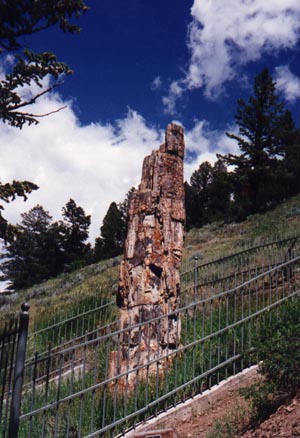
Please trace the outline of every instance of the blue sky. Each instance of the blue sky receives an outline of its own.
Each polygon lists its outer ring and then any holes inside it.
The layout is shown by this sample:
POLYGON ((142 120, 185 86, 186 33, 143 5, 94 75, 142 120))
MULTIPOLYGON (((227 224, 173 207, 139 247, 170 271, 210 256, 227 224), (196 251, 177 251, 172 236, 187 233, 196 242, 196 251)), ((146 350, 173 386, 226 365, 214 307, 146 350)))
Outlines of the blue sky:
MULTIPOLYGON (((185 167, 186 180, 203 160, 215 161, 215 153, 237 152, 236 144, 225 136, 225 131, 235 131, 234 117, 237 99, 251 95, 254 78, 266 65, 276 81, 280 95, 294 115, 295 121, 299 125, 300 103, 300 32, 300 0, 126 0, 86 0, 91 9, 78 21, 83 30, 79 36, 64 35, 55 28, 26 39, 25 44, 35 51, 49 50, 55 52, 59 59, 68 63, 75 72, 57 91, 43 97, 36 105, 35 112, 48 112, 66 104, 67 109, 42 120, 38 126, 25 127, 22 131, 0 124, 0 175, 3 182, 15 179, 28 179, 37 183, 41 188, 25 202, 18 200, 7 207, 6 216, 13 222, 20 221, 20 214, 39 203, 56 219, 60 218, 61 209, 71 197, 92 216, 91 238, 97 237, 104 214, 112 201, 121 202, 130 188, 139 183, 143 158, 163 141, 163 132, 167 124, 174 120, 184 125, 186 135, 187 159, 185 167)), ((0 75, 4 73, 10 60, 0 59, 0 75)), ((31 89, 25 89, 24 93, 33 93, 31 89)))
MULTIPOLYGON (((117 119, 124 117, 128 107, 138 111, 150 123, 163 128, 170 120, 170 116, 176 116, 186 128, 192 128, 195 119, 207 119, 216 129, 223 129, 234 118, 237 98, 249 96, 255 75, 267 65, 275 77, 275 68, 281 65, 288 66, 292 74, 299 74, 299 45, 290 41, 292 32, 291 22, 287 20, 288 31, 282 33, 281 42, 278 30, 288 6, 296 5, 297 1, 281 1, 281 6, 276 16, 276 1, 271 1, 275 6, 270 6, 256 19, 249 20, 240 10, 236 14, 236 26, 249 26, 252 37, 235 30, 234 12, 243 2, 239 0, 226 2, 218 0, 163 0, 136 0, 96 1, 87 0, 90 9, 78 22, 83 29, 79 36, 62 35, 58 29, 42 33, 31 38, 30 44, 33 49, 52 51, 73 68, 74 74, 59 91, 66 98, 72 98, 74 111, 83 125, 93 122, 113 123, 117 119), (196 76, 204 75, 207 85, 186 85, 187 89, 194 88, 183 94, 175 108, 170 111, 166 102, 171 84, 184 79, 191 64, 191 55, 195 56, 197 44, 196 33, 202 23, 214 28, 207 36, 206 47, 215 44, 214 49, 208 49, 208 60, 206 55, 204 40, 200 53, 204 59, 202 63, 193 62, 199 70, 196 76), (215 46, 223 42, 221 37, 218 41, 219 32, 228 38, 227 44, 232 46, 232 56, 227 65, 223 58, 225 52, 215 46), (261 42, 256 34, 261 32, 259 25, 273 27, 273 31, 266 32, 261 42), (248 62, 243 63, 242 58, 246 57, 248 50, 253 52, 248 62), (195 35, 193 42, 189 30, 194 26, 195 35), (234 50, 234 44, 245 45, 239 50, 234 50), (220 72, 220 77, 214 76, 210 69, 220 72), (226 77, 228 64, 232 70, 226 77), (272 20, 268 16, 272 11, 275 15, 272 20), (217 5, 228 4, 223 10, 217 5), (215 5, 211 10, 207 7, 210 3, 215 5), (216 84, 215 89, 210 87, 214 80, 216 84), (211 58, 215 58, 215 62, 206 62, 211 58), (223 75, 224 83, 219 84, 223 75)), ((248 1, 254 12, 259 10, 261 1, 248 1)), ((299 108, 299 102, 294 101, 290 108, 296 112, 299 108)))
POLYGON ((163 127, 169 122, 170 116, 164 113, 161 101, 161 96, 174 76, 180 74, 180 69, 189 61, 185 43, 187 27, 190 21, 190 9, 192 1, 153 0, 149 1, 143 0, 92 1, 87 0, 90 9, 78 22, 82 28, 81 36, 64 36, 57 30, 45 32, 31 39, 32 49, 41 50, 50 49, 73 68, 74 76, 68 79, 60 92, 65 96, 74 99, 76 112, 82 123, 99 122, 113 122, 118 118, 124 117, 128 107, 136 109, 151 123, 159 124, 163 127), (162 85, 156 90, 152 84, 154 79, 159 77, 162 85))

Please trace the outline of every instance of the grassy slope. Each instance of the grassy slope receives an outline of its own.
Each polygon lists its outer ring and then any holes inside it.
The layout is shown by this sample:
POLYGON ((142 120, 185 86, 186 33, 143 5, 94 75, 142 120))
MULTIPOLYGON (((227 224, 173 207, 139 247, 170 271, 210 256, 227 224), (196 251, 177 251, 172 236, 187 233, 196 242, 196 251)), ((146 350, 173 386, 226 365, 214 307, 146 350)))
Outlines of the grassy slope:
MULTIPOLYGON (((58 277, 24 291, 12 295, 6 303, 4 297, 0 312, 0 317, 4 318, 20 309, 21 302, 29 301, 31 306, 30 312, 32 325, 60 319, 101 303, 112 299, 117 288, 120 257, 92 265, 69 274, 63 274, 58 277)), ((213 223, 205 226, 200 229, 193 229, 186 235, 183 259, 183 269, 191 266, 193 258, 196 254, 202 263, 220 257, 226 254, 238 251, 242 248, 258 243, 263 239, 267 240, 288 235, 300 234, 300 195, 290 199, 274 209, 264 214, 249 217, 245 222, 234 224, 213 223)))
POLYGON ((243 222, 226 224, 222 223, 213 223, 205 226, 200 229, 192 229, 186 236, 183 264, 190 262, 192 258, 196 255, 204 262, 221 257, 229 253, 236 252, 243 248, 255 245, 261 242, 292 235, 300 233, 300 194, 281 204, 274 209, 266 213, 249 216, 247 220, 243 222))
POLYGON ((73 315, 111 300, 116 291, 118 278, 118 267, 120 262, 120 258, 115 258, 92 265, 86 267, 70 273, 61 274, 57 277, 10 296, 7 301, 0 309, 0 318, 6 318, 13 314, 20 309, 21 304, 25 301, 30 302, 30 322, 32 326, 37 324, 39 329, 39 321, 55 321, 73 315))

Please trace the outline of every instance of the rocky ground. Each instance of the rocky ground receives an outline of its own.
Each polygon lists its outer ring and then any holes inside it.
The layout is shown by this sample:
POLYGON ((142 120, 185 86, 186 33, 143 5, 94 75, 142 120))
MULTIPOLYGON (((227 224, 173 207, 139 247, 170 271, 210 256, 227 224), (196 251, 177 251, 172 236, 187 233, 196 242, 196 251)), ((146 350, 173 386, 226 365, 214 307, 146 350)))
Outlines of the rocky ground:
POLYGON ((283 438, 289 438, 300 437, 300 394, 298 394, 291 402, 278 408, 277 411, 261 424, 258 428, 254 430, 250 430, 240 436, 240 438, 283 438))
POLYGON ((257 427, 255 429, 251 427, 249 418, 250 412, 249 405, 239 393, 239 389, 233 391, 229 391, 206 411, 200 415, 194 417, 192 421, 184 423, 176 428, 176 432, 179 438, 293 438, 300 437, 300 393, 289 402, 279 407, 275 413, 257 427))

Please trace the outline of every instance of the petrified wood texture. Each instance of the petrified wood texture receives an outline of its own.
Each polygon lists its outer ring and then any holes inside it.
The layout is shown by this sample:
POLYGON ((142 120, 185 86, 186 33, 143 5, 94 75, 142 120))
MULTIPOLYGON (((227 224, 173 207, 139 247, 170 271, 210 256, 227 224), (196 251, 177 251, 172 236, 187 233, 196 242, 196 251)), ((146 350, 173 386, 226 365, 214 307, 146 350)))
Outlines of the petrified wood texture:
MULTIPOLYGON (((158 358, 178 345, 180 336, 180 322, 176 314, 167 315, 176 310, 179 301, 180 283, 179 269, 182 255, 185 216, 183 174, 184 142, 183 128, 175 124, 171 124, 166 128, 165 143, 161 145, 158 151, 153 151, 150 156, 146 157, 143 164, 142 179, 138 189, 134 191, 129 201, 128 210, 128 231, 124 253, 124 259, 121 264, 119 288, 116 302, 121 309, 121 328, 127 328, 138 323, 138 327, 129 329, 121 336, 119 352, 115 352, 112 367, 119 372, 138 367, 158 358), (153 318, 157 319, 149 323, 153 318)), ((168 361, 161 361, 160 368, 164 367, 168 361)))

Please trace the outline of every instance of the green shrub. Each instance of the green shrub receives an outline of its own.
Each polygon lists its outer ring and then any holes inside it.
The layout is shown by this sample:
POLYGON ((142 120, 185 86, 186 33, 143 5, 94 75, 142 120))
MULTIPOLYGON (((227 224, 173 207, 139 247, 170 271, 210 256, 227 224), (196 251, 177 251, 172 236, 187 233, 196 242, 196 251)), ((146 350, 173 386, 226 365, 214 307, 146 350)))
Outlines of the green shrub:
POLYGON ((246 398, 251 400, 253 408, 253 419, 257 421, 261 421, 268 417, 278 406, 282 400, 293 396, 300 388, 300 298, 297 297, 288 301, 277 309, 273 310, 260 326, 255 337, 254 343, 259 363, 259 371, 262 377, 261 381, 247 389, 241 391, 246 398))
POLYGON ((272 316, 269 321, 265 322, 259 329, 256 341, 258 357, 260 361, 259 370, 264 377, 266 384, 271 385, 276 392, 290 393, 293 394, 300 389, 300 298, 296 298, 281 306, 272 316))

